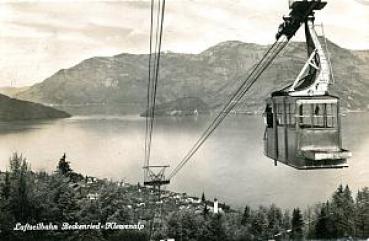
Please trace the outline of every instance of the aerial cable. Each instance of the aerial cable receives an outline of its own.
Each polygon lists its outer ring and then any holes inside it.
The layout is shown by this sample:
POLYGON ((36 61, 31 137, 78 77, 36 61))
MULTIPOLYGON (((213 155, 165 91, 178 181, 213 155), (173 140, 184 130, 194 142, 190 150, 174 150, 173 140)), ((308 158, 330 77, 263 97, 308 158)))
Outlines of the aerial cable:
MULTIPOLYGON (((160 22, 160 26, 157 27, 156 38, 155 60, 154 67, 154 74, 152 77, 154 78, 152 90, 152 94, 151 98, 152 98, 150 110, 151 112, 150 116, 149 141, 149 152, 150 150, 151 142, 154 123, 155 115, 156 100, 157 86, 159 75, 160 59, 160 55, 162 39, 163 28, 164 16, 165 4, 165 0, 163 0, 160 8, 160 2, 159 0, 158 7, 158 16, 161 15, 160 22)), ((148 154, 148 158, 150 158, 150 151, 148 154)), ((156 19, 159 20, 159 17, 156 19)), ((159 25, 159 22, 156 23, 159 25)))
POLYGON ((155 78, 156 72, 156 64, 158 56, 159 52, 160 54, 160 49, 158 52, 159 47, 158 45, 159 41, 160 27, 162 25, 158 24, 160 23, 160 17, 162 13, 160 4, 160 0, 159 1, 157 5, 156 25, 155 34, 155 38, 154 55, 154 64, 155 62, 154 69, 154 73, 153 77, 155 78))
POLYGON ((161 45, 162 41, 163 27, 165 7, 165 0, 160 0, 157 4, 157 12, 155 18, 155 0, 151 0, 151 7, 150 30, 150 44, 149 63, 149 67, 147 93, 147 105, 146 120, 145 143, 145 149, 144 172, 145 181, 149 172, 149 166, 151 150, 152 136, 154 124, 156 99, 157 86, 159 75, 160 59, 161 45), (155 39, 153 35, 154 31, 155 27, 155 39), (154 27, 155 23, 157 25, 154 27), (156 18, 156 22, 154 21, 156 18))
POLYGON ((241 85, 235 92, 223 108, 212 122, 204 132, 198 139, 190 150, 168 176, 168 179, 170 179, 176 175, 182 168, 192 157, 198 150, 207 139, 222 122, 229 113, 237 104, 265 70, 272 62, 275 58, 288 43, 288 39, 284 36, 283 36, 270 47, 258 63, 252 70, 244 81, 243 81, 241 85))
POLYGON ((149 148, 149 139, 148 141, 149 133, 149 124, 150 118, 149 114, 151 102, 151 97, 150 93, 151 85, 151 75, 152 45, 153 24, 154 16, 153 17, 154 9, 154 0, 151 0, 151 4, 150 13, 151 11, 150 18, 150 33, 149 50, 148 71, 148 75, 147 96, 147 103, 146 110, 147 108, 146 118, 145 139, 145 151, 144 168, 145 166, 144 175, 145 179, 147 175, 147 169, 149 158, 150 153, 149 148))
MULTIPOLYGON (((150 135, 151 135, 152 135, 152 131, 155 117, 156 95, 157 91, 157 85, 159 76, 160 58, 161 46, 162 40, 163 26, 164 18, 165 0, 163 0, 160 8, 160 2, 159 0, 158 11, 158 16, 157 20, 159 21, 159 14, 161 16, 160 21, 160 25, 159 27, 159 22, 158 23, 156 35, 156 44, 156 48, 155 53, 156 51, 155 57, 154 74, 153 79, 154 77, 153 88, 152 98, 151 115, 151 126, 150 131, 151 129, 150 135)), ((151 140, 151 136, 150 137, 150 141, 151 140)))
POLYGON ((233 108, 244 95, 247 91, 266 68, 270 64, 273 59, 272 57, 277 55, 282 48, 280 48, 281 44, 276 42, 272 46, 268 51, 263 57, 262 59, 255 67, 241 86, 237 90, 232 97, 227 103, 223 109, 200 137, 195 144, 168 177, 170 179, 185 165, 201 146, 205 141, 213 132, 219 125, 233 108), (250 85, 248 80, 254 76, 255 76, 250 85), (271 52, 275 48, 279 51, 275 51, 271 52), (272 53, 270 58, 268 53, 272 53))

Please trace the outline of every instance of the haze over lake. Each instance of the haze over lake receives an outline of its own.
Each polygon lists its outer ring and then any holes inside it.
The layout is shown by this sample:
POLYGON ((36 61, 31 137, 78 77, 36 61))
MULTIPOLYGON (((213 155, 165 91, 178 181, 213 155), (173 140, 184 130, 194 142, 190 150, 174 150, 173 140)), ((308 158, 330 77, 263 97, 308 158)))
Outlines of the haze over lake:
MULTIPOLYGON (((359 187, 369 186, 369 165, 367 161, 369 154, 369 130, 367 126, 369 119, 369 113, 351 113, 342 118, 343 126, 343 145, 353 153, 353 157, 349 160, 350 167, 342 170, 298 171, 281 164, 275 167, 272 160, 264 157, 262 139, 264 128, 262 117, 246 115, 229 116, 183 169, 175 177, 168 188, 173 191, 185 192, 199 196, 204 191, 208 199, 215 197, 235 207, 243 207, 246 203, 253 206, 275 204, 284 208, 302 207, 326 200, 340 183, 349 184, 354 193, 359 187)), ((84 174, 117 180, 125 178, 130 183, 142 182, 144 149, 145 119, 137 116, 92 116, 48 121, 0 123, 0 170, 4 170, 12 153, 16 151, 25 155, 34 170, 44 170, 50 172, 55 170, 58 161, 65 151, 74 171, 84 174)), ((161 117, 157 119, 154 130, 152 152, 152 164, 170 164, 172 169, 187 152, 213 117, 209 116, 199 116, 197 117, 161 117)))

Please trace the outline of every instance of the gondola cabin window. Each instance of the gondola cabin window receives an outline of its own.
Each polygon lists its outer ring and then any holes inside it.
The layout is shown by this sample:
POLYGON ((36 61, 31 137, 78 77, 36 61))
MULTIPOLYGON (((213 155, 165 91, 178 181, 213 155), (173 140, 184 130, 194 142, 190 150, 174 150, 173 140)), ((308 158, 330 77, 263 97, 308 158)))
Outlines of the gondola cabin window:
POLYGON ((277 113, 277 124, 280 126, 287 126, 293 128, 295 127, 295 103, 282 102, 277 104, 276 103, 277 113))
POLYGON ((295 127, 295 122, 296 124, 295 117, 295 103, 290 103, 286 104, 287 106, 286 112, 287 118, 287 123, 289 127, 295 127))
POLYGON ((277 125, 279 125, 280 126, 285 124, 284 113, 284 108, 283 103, 278 103, 276 104, 277 110, 277 125))
POLYGON ((298 111, 296 117, 299 127, 302 128, 316 129, 323 128, 337 128, 337 103, 301 103, 297 105, 298 111))

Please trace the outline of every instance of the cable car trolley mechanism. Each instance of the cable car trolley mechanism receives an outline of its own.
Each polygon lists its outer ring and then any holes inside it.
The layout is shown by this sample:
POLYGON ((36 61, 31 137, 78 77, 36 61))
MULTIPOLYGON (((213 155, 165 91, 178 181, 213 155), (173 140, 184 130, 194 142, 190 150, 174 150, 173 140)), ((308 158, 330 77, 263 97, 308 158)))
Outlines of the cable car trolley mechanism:
POLYGON ((280 26, 276 37, 277 39, 284 35, 290 40, 301 24, 305 24, 305 31, 308 59, 293 84, 279 91, 274 92, 266 101, 264 116, 266 124, 264 135, 264 154, 275 161, 275 165, 280 162, 298 169, 306 170, 311 169, 340 168, 348 167, 347 160, 351 155, 349 151, 342 149, 341 128, 339 98, 328 94, 328 88, 332 81, 332 75, 330 63, 324 51, 314 27, 314 10, 321 10, 328 3, 323 1, 290 1, 290 7, 291 11, 288 17, 283 17, 284 21, 280 26))

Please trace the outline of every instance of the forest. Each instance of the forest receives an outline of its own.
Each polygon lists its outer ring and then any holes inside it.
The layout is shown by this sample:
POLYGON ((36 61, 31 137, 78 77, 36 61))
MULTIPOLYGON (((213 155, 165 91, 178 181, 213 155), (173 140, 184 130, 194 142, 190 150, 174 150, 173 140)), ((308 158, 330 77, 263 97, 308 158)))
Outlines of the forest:
POLYGON ((32 171, 28 162, 22 155, 14 153, 9 160, 7 171, 0 173, 0 241, 35 240, 39 241, 48 240, 104 241, 113 240, 164 240, 170 238, 182 241, 221 241, 266 240, 341 239, 367 239, 369 235, 369 189, 364 187, 353 194, 348 185, 339 185, 336 190, 332 190, 330 199, 303 209, 297 207, 292 210, 283 210, 275 205, 254 208, 247 205, 247 199, 243 210, 224 209, 224 212, 213 214, 210 209, 204 193, 201 199, 201 211, 189 208, 182 209, 173 201, 166 205, 156 201, 152 191, 138 184, 134 185, 123 186, 107 179, 98 180, 90 185, 87 177, 73 171, 65 156, 55 163, 55 171, 51 173, 32 171), (113 222, 120 224, 135 224, 140 223, 145 226, 142 230, 106 230, 102 229, 88 230, 61 230, 25 231, 13 230, 17 223, 34 225, 39 223, 61 225, 66 222, 70 223, 91 224, 113 222), (96 198, 91 198, 90 193, 96 194, 96 198))

